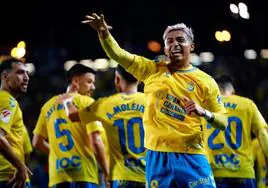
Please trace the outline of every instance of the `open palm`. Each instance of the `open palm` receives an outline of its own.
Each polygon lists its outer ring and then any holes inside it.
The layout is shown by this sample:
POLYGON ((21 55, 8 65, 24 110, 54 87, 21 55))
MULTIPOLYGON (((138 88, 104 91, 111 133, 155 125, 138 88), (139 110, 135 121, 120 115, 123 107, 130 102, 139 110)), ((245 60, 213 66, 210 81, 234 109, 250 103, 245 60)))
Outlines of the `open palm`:
POLYGON ((82 23, 91 25, 95 30, 99 31, 112 29, 112 27, 107 25, 104 19, 104 15, 102 13, 100 16, 95 13, 91 14, 93 15, 86 15, 86 20, 82 21, 82 23))

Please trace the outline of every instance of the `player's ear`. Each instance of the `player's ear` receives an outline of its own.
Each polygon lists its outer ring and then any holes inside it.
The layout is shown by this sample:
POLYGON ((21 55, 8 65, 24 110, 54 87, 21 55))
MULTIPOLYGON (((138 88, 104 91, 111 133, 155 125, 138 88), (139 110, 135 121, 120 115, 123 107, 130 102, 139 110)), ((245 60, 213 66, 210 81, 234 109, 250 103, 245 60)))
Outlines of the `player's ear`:
POLYGON ((191 52, 194 51, 195 47, 195 43, 192 43, 190 49, 191 52))
POLYGON ((72 78, 72 86, 77 89, 79 88, 79 81, 78 76, 77 78, 76 76, 72 78))

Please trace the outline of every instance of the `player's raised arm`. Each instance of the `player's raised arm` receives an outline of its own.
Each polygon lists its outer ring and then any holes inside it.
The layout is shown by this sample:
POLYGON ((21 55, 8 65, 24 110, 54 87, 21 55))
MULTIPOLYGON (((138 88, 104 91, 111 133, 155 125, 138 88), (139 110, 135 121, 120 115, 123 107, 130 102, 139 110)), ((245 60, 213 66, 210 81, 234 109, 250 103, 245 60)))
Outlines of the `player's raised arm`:
POLYGON ((116 61, 132 74, 138 79, 142 81, 146 79, 148 76, 156 71, 156 66, 154 62, 144 57, 132 54, 126 51, 120 47, 109 31, 112 28, 105 22, 104 17, 105 16, 101 14, 100 16, 94 13, 92 15, 88 15, 86 16, 86 20, 81 23, 83 23, 88 24, 94 28, 98 33, 101 44, 107 55, 107 56, 116 61))

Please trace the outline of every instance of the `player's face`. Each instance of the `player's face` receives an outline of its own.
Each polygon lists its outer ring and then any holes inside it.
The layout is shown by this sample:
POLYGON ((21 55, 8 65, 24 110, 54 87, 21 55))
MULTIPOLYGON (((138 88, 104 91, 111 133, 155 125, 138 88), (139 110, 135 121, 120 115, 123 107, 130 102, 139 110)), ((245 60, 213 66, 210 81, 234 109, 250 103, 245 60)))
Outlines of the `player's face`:
POLYGON ((81 95, 86 95, 91 96, 93 93, 95 89, 95 84, 94 86, 95 80, 95 75, 91 73, 86 73, 81 75, 80 75, 78 79, 78 93, 83 94, 81 95))
POLYGON ((13 63, 12 65, 12 69, 7 75, 7 82, 9 87, 11 91, 18 94, 24 93, 28 92, 27 91, 29 80, 29 74, 26 65, 22 63, 13 63))
POLYGON ((191 51, 194 49, 194 45, 189 37, 181 30, 175 30, 168 33, 166 38, 164 42, 165 42, 165 53, 170 59, 171 63, 177 63, 184 62, 188 60, 189 60, 191 51))

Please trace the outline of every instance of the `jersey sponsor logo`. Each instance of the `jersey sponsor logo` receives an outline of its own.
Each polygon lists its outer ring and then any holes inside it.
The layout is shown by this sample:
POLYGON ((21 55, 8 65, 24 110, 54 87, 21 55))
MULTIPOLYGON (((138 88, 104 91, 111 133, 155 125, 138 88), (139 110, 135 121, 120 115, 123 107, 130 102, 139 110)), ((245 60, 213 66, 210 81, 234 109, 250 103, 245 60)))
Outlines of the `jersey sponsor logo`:
POLYGON ((191 92, 194 91, 194 83, 190 82, 189 81, 187 88, 187 90, 191 92))
POLYGON ((0 120, 4 122, 4 123, 8 123, 10 121, 12 114, 13 113, 9 110, 5 109, 1 112, 0 116, 0 120))
POLYGON ((67 158, 69 157, 64 157, 60 159, 57 159, 56 162, 56 169, 57 171, 62 170, 80 170, 81 168, 81 160, 80 156, 70 156, 72 157, 67 158))

